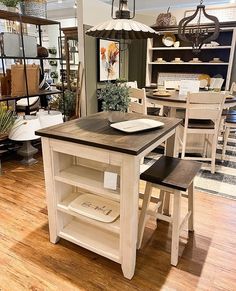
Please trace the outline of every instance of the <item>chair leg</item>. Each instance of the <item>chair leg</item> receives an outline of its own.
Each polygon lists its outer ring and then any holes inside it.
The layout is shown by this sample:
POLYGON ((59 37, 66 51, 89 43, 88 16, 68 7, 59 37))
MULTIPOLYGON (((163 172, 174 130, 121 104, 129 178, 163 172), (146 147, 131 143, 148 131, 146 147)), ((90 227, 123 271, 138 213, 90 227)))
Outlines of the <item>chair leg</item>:
POLYGON ((148 183, 147 181, 146 186, 143 200, 142 207, 139 220, 138 235, 137 245, 137 249, 140 249, 141 247, 144 231, 146 222, 147 214, 147 210, 150 203, 151 196, 152 192, 152 183, 148 183))
POLYGON ((223 140, 224 140, 222 151, 222 160, 225 159, 226 148, 228 139, 230 132, 230 127, 226 127, 226 130, 225 131, 223 140))
POLYGON ((192 182, 188 189, 188 211, 191 211, 191 214, 188 221, 188 230, 190 231, 194 231, 194 187, 193 182, 192 182))
POLYGON ((207 157, 207 153, 208 143, 208 136, 209 135, 205 134, 204 146, 203 153, 203 157, 207 157))
POLYGON ((211 156, 211 173, 213 174, 215 173, 215 169, 216 155, 216 150, 218 138, 218 134, 216 132, 213 137, 212 143, 211 156))
POLYGON ((181 202, 181 191, 177 191, 179 192, 174 193, 174 204, 173 211, 172 230, 172 236, 171 255, 171 265, 172 265, 176 266, 178 263, 179 245, 179 232, 180 220, 181 202))
POLYGON ((187 140, 187 133, 185 129, 184 132, 182 146, 181 158, 184 159, 185 157, 186 146, 187 140))

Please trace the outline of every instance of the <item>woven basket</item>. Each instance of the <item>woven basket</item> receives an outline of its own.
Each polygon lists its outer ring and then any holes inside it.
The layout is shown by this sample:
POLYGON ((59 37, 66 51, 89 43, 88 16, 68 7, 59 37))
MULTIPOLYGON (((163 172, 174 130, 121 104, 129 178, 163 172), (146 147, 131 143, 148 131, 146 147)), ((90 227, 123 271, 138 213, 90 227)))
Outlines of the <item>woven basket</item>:
POLYGON ((159 14, 156 20, 156 26, 158 27, 162 27, 173 26, 177 25, 177 22, 176 17, 172 15, 169 11, 170 11, 170 6, 167 11, 167 13, 163 13, 159 14))
POLYGON ((6 140, 8 138, 8 134, 4 133, 0 133, 0 141, 6 140))
POLYGON ((30 16, 33 16, 42 18, 46 18, 47 16, 46 11, 48 10, 46 9, 47 1, 45 0, 24 0, 24 1, 21 5, 22 10, 22 14, 30 16))

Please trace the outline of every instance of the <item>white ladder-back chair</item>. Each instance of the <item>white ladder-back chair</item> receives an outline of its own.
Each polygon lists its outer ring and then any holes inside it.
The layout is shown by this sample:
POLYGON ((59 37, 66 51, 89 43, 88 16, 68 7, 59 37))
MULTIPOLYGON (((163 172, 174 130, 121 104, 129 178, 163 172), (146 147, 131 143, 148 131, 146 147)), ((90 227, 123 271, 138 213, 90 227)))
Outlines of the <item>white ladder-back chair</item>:
POLYGON ((236 93, 236 82, 233 82, 230 89, 230 94, 234 95, 232 94, 236 93))
POLYGON ((184 128, 183 141, 181 142, 182 146, 182 151, 181 158, 183 159, 202 160, 211 161, 211 173, 215 173, 215 168, 216 150, 218 139, 219 127, 221 119, 221 116, 225 99, 225 94, 219 93, 189 93, 187 97, 186 113, 185 115, 184 128), (185 157, 187 138, 188 133, 195 134, 205 134, 205 143, 204 148, 203 157, 185 157), (206 157, 208 144, 211 144, 211 157, 206 157), (212 137, 212 142, 207 138, 210 134, 212 137))
POLYGON ((146 93, 145 89, 129 88, 129 95, 131 99, 130 105, 128 111, 129 112, 130 112, 145 114, 146 116, 147 112, 146 94, 146 93))

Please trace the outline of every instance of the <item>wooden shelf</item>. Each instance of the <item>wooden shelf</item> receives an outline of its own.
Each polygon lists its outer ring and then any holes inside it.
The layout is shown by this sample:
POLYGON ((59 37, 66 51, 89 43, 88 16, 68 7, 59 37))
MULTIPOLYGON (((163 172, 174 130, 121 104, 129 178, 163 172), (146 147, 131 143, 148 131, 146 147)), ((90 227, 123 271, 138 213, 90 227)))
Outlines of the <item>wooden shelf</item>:
POLYGON ((87 249, 98 254, 108 258, 114 261, 119 263, 121 262, 120 253, 120 240, 118 235, 112 233, 105 230, 99 228, 95 225, 91 225, 91 224, 84 221, 80 221, 79 219, 75 218, 59 232, 59 236, 67 240, 87 249))
POLYGON ((225 62, 223 63, 224 62, 220 63, 215 63, 203 62, 199 63, 187 62, 178 63, 170 62, 165 62, 161 63, 155 62, 149 62, 149 65, 221 65, 226 66, 230 64, 225 62))
POLYGON ((5 59, 21 59, 21 60, 25 59, 29 60, 33 59, 38 60, 61 60, 61 58, 57 57, 29 57, 25 56, 27 57, 11 56, 0 56, 0 58, 5 59))
POLYGON ((58 175, 55 175, 55 180, 61 182, 78 187, 82 188, 91 192, 97 193, 98 195, 118 201, 120 200, 119 189, 116 190, 116 191, 104 188, 104 172, 90 168, 89 168, 82 166, 72 166, 70 167, 65 169, 61 171, 60 171, 58 175))
POLYGON ((31 16, 25 16, 18 13, 11 12, 3 10, 0 10, 0 19, 10 20, 13 21, 17 21, 30 24, 39 25, 59 25, 60 23, 56 21, 50 20, 44 18, 40 18, 31 16))
MULTIPOLYGON (((194 48, 190 47, 155 47, 151 48, 148 49, 152 50, 191 50, 194 48)), ((216 47, 202 47, 201 50, 205 50, 218 49, 231 49, 231 46, 218 46, 216 47)))
POLYGON ((58 94, 62 93, 62 91, 60 90, 42 90, 40 91, 35 94, 27 96, 18 96, 14 97, 10 96, 0 96, 0 102, 2 101, 19 100, 24 98, 28 98, 33 97, 49 95, 58 94))
POLYGON ((85 222, 86 223, 91 224, 99 228, 118 234, 120 233, 120 219, 115 220, 113 223, 106 223, 95 220, 79 214, 69 209, 68 207, 71 202, 79 196, 83 194, 85 194, 81 192, 76 192, 78 193, 72 193, 69 195, 68 195, 66 199, 59 203, 58 204, 57 209, 61 211, 77 218, 81 221, 85 222))

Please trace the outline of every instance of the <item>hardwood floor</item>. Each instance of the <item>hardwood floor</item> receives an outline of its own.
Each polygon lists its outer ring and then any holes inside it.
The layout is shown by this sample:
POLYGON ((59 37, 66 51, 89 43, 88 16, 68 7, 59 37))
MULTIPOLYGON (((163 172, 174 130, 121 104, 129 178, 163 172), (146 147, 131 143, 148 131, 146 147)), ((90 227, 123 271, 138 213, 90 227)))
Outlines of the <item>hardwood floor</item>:
POLYGON ((167 223, 162 222, 158 223, 158 231, 153 231, 155 224, 151 220, 145 231, 143 247, 137 254, 137 262, 135 274, 131 282, 123 277, 120 265, 66 241, 61 239, 56 245, 50 243, 48 237, 48 227, 42 161, 40 157, 39 163, 30 167, 24 167, 17 162, 3 162, 4 175, 0 177, 0 291, 31 290, 35 291, 48 290, 120 290, 222 290, 236 290, 236 201, 201 193, 196 193, 196 199, 195 234, 191 236, 187 245, 185 245, 187 233, 183 233, 180 249, 181 256, 177 267, 170 267, 170 237, 171 231, 167 223))

